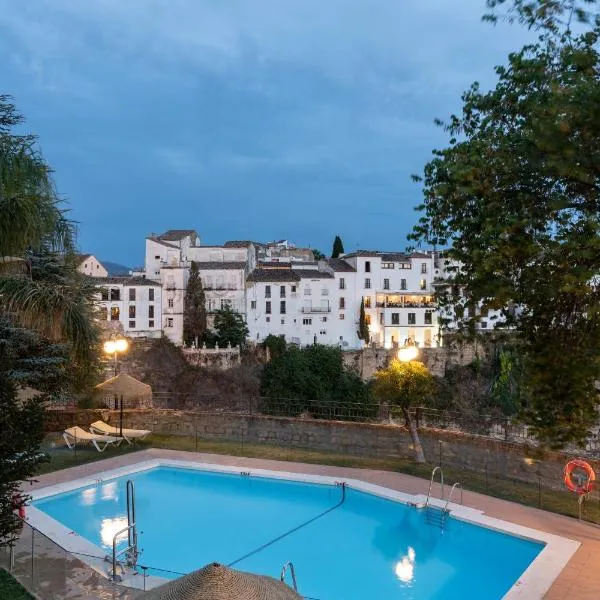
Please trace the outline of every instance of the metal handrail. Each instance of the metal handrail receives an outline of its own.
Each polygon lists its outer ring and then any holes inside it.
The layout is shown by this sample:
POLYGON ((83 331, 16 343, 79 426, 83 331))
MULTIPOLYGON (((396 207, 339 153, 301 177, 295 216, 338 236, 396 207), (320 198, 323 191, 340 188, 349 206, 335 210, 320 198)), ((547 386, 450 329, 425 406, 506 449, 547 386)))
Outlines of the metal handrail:
POLYGON ((440 470, 441 492, 441 499, 444 500, 444 480, 443 471, 440 466, 436 466, 432 471, 430 481, 429 488, 425 505, 426 509, 429 504, 433 482, 436 471, 440 470))
POLYGON ((460 501, 461 506, 463 503, 463 489, 462 485, 458 482, 455 482, 452 487, 446 503, 444 507, 444 512, 448 512, 448 506, 451 500, 454 491, 457 486, 459 486, 461 494, 460 501))
POLYGON ((288 561, 283 565, 280 578, 280 582, 284 582, 286 573, 288 567, 290 568, 290 572, 292 577, 293 587, 296 592, 298 591, 297 583, 296 579, 294 566, 292 562, 288 561))
POLYGON ((119 556, 125 552, 131 550, 131 545, 117 553, 116 551, 117 537, 126 532, 128 533, 128 537, 131 529, 135 528, 135 525, 128 525, 128 526, 119 531, 113 536, 112 563, 112 580, 116 582, 120 581, 120 578, 116 575, 117 563, 117 556, 119 556))
POLYGON ((127 506, 127 521, 129 526, 132 526, 132 529, 128 530, 128 545, 135 548, 136 559, 137 557, 137 534, 135 512, 135 501, 134 484, 132 480, 127 480, 126 486, 127 500, 126 498, 127 506))

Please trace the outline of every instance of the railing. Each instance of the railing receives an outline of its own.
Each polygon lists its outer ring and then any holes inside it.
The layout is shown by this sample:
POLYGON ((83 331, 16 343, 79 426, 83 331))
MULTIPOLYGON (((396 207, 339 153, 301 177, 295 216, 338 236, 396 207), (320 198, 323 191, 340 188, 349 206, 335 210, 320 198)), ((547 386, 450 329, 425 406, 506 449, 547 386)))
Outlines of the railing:
POLYGON ((288 561, 283 565, 280 577, 280 581, 284 583, 287 569, 289 568, 292 578, 293 585, 293 589, 297 592, 298 588, 296 579, 294 566, 292 562, 288 561))
POLYGON ((303 306, 301 310, 301 312, 305 314, 314 313, 330 313, 331 311, 331 307, 311 306, 309 307, 303 306))

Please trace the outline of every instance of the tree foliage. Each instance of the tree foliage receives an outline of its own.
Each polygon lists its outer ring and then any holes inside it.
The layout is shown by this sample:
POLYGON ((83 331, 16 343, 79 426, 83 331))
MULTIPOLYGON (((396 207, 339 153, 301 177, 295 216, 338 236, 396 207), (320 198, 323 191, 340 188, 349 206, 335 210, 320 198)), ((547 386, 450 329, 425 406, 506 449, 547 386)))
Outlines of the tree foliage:
POLYGON ((183 334, 184 342, 188 344, 194 343, 198 345, 201 339, 202 340, 207 327, 206 306, 206 300, 201 278, 199 274, 198 264, 192 260, 185 296, 184 304, 183 327, 183 334))
POLYGON ((342 356, 342 351, 338 348, 320 345, 313 345, 305 348, 289 347, 286 352, 272 359, 264 368, 261 380, 261 395, 266 398, 266 409, 273 413, 295 416, 305 412, 317 417, 326 417, 340 419, 348 419, 369 416, 374 416, 374 405, 370 400, 368 387, 357 374, 345 368, 342 356))
POLYGON ((336 235, 333 244, 331 258, 338 258, 340 255, 344 253, 344 247, 341 239, 339 235, 336 235))
POLYGON ((263 342, 263 346, 269 349, 271 359, 276 358, 282 355, 286 352, 287 346, 285 338, 283 335, 277 335, 269 334, 263 342))
POLYGON ((369 343, 370 337, 369 327, 366 316, 364 303, 364 299, 361 299, 359 318, 358 330, 357 334, 359 339, 363 341, 367 344, 369 343))
POLYGON ((315 260, 322 260, 326 258, 325 254, 319 250, 317 249, 313 249, 312 251, 315 260))
POLYGON ((482 300, 484 309, 499 309, 509 326, 515 327, 525 355, 522 414, 541 442, 556 447, 583 441, 595 420, 598 395, 593 382, 600 377, 600 311, 598 277, 600 270, 600 115, 600 66, 596 31, 565 39, 549 35, 511 55, 507 66, 497 67, 498 83, 490 92, 482 92, 476 83, 464 94, 462 115, 452 117, 445 127, 450 136, 449 147, 434 152, 434 159, 426 165, 423 178, 424 202, 418 209, 424 212, 411 238, 439 246, 451 245, 448 256, 456 261, 455 283, 466 286, 472 300, 482 300))
POLYGON ((216 335, 215 341, 222 347, 229 345, 234 346, 244 346, 249 331, 242 315, 231 308, 231 307, 227 306, 215 312, 214 327, 216 335))

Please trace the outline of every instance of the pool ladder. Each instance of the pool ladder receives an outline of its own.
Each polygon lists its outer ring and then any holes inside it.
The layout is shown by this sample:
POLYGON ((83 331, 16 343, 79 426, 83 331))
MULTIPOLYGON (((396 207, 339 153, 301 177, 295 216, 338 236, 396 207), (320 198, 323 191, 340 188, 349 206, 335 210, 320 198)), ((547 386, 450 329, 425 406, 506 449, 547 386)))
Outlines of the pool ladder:
POLYGON ((120 567, 122 574, 124 571, 123 563, 117 559, 121 556, 125 554, 125 564, 131 567, 136 566, 139 553, 136 522, 135 515, 135 499, 134 482, 131 480, 127 480, 126 487, 127 519, 128 525, 113 535, 112 552, 112 569, 112 580, 116 582, 122 581, 122 576, 117 574, 117 568, 120 567), (127 531, 128 543, 127 547, 117 553, 117 541, 118 537, 127 531))
POLYGON ((298 592, 297 582, 296 579, 294 566, 292 562, 288 561, 283 565, 280 578, 280 582, 285 582, 285 578, 288 567, 291 574, 294 591, 298 592))
POLYGON ((445 525, 446 519, 449 513, 449 504, 457 487, 460 487, 460 503, 463 504, 463 489, 461 484, 457 482, 453 485, 443 508, 436 507, 430 504, 432 487, 436 472, 439 471, 440 475, 441 500, 444 500, 444 480, 443 471, 440 466, 436 466, 432 471, 425 507, 425 515, 427 523, 439 526, 443 530, 445 525))

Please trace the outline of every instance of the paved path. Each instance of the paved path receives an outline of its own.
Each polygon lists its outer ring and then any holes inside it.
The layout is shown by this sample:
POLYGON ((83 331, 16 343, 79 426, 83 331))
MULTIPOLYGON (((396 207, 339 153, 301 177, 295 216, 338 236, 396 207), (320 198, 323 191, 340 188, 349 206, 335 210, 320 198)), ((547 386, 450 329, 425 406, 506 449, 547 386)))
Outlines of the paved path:
MULTIPOLYGON (((484 511, 487 515, 579 541, 581 546, 545 596, 546 600, 600 600, 600 527, 591 524, 581 523, 574 519, 476 493, 464 491, 464 504, 484 511)), ((248 458, 161 449, 148 449, 39 476, 32 489, 72 480, 84 476, 154 458, 165 458, 196 461, 249 468, 265 469, 325 475, 342 478, 354 478, 412 494, 427 493, 429 482, 425 480, 408 475, 383 471, 248 458)), ((93 578, 94 589, 89 589, 90 595, 86 595, 85 586, 65 597, 75 600, 85 600, 93 598, 144 598, 136 594, 128 595, 118 590, 112 595, 99 594, 97 576, 93 578)), ((59 596, 46 596, 52 599, 59 596)))

